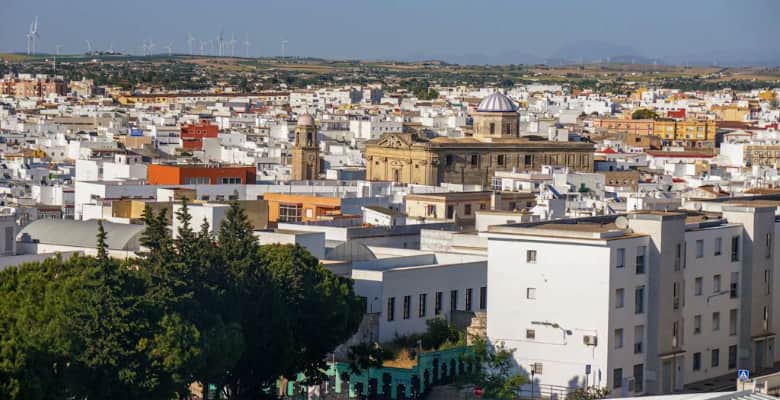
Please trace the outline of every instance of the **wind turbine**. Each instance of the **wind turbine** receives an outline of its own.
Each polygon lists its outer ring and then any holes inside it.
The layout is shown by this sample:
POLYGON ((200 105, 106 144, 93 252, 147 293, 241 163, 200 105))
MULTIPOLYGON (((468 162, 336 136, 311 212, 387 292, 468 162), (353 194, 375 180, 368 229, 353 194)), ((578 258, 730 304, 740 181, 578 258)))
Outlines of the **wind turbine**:
POLYGON ((207 43, 207 41, 200 40, 200 55, 202 56, 204 55, 205 47, 207 43))
POLYGON ((215 42, 212 40, 208 40, 207 42, 210 47, 210 55, 214 55, 215 53, 215 42))
POLYGON ((92 41, 90 40, 85 40, 85 42, 87 46, 87 54, 91 54, 90 55, 93 53, 92 46, 92 41))
POLYGON ((282 58, 285 59, 286 57, 286 46, 288 42, 288 40, 284 39, 283 38, 281 42, 282 58))
POLYGON ((172 50, 173 42, 171 42, 165 47, 168 51, 168 56, 171 57, 172 55, 172 50))
POLYGON ((187 37, 187 41, 189 49, 189 54, 192 55, 193 55, 193 42, 195 41, 195 37, 190 33, 188 31, 187 37))
POLYGON ((251 43, 248 38, 248 33, 245 33, 245 39, 243 43, 243 44, 245 48, 245 57, 248 58, 249 58, 249 48, 251 45, 251 43))
POLYGON ((63 46, 64 45, 59 44, 55 46, 55 55, 58 56, 60 55, 60 51, 63 46))
POLYGON ((237 42, 237 40, 235 38, 235 33, 232 33, 231 36, 231 40, 228 42, 230 47, 231 57, 235 57, 235 45, 237 42))
POLYGON ((34 20, 31 24, 28 33, 26 34, 27 40, 27 54, 30 55, 35 54, 36 50, 36 43, 38 38, 40 37, 38 31, 38 17, 36 16, 34 20))
POLYGON ((217 39, 218 49, 218 54, 220 57, 224 56, 224 47, 225 43, 223 35, 225 31, 221 30, 220 31, 219 35, 217 39))
POLYGON ((150 39, 147 45, 147 47, 149 51, 149 56, 153 55, 153 50, 156 45, 151 39, 150 39))

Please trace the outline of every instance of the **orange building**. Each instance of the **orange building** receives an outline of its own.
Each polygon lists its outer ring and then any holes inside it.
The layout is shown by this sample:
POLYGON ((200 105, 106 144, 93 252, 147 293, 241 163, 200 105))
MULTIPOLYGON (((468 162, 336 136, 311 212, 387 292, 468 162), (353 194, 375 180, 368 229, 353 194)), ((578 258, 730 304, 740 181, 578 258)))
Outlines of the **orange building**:
POLYGON ((182 142, 182 148, 186 150, 201 150, 203 146, 203 138, 214 138, 218 137, 218 126, 212 124, 205 120, 201 120, 198 124, 187 124, 180 127, 180 135, 182 142))
POLYGON ((269 222, 303 222, 316 221, 319 217, 332 216, 341 216, 341 199, 337 197, 327 197, 280 193, 265 193, 262 198, 268 202, 268 218, 269 222))
POLYGON ((147 169, 147 184, 160 185, 203 184, 256 184, 256 170, 254 166, 226 166, 196 165, 180 165, 150 164, 147 169))
POLYGON ((594 119, 593 122, 597 132, 610 134, 619 133, 625 133, 642 136, 647 135, 652 135, 654 128, 654 120, 650 119, 640 119, 636 120, 630 119, 604 118, 594 119))
POLYGON ((44 97, 50 95, 64 96, 67 92, 67 84, 62 80, 50 77, 16 78, 8 77, 0 79, 0 95, 20 97, 44 97))

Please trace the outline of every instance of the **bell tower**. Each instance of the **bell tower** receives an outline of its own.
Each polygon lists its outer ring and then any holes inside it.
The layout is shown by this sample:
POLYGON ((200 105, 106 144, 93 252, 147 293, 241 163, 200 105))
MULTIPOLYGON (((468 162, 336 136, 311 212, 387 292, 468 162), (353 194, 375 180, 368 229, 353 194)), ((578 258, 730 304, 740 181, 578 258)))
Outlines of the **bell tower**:
POLYGON ((320 170, 319 145, 317 139, 317 130, 314 119, 310 114, 304 114, 299 117, 295 130, 295 140, 292 152, 292 180, 313 180, 319 178, 320 170))

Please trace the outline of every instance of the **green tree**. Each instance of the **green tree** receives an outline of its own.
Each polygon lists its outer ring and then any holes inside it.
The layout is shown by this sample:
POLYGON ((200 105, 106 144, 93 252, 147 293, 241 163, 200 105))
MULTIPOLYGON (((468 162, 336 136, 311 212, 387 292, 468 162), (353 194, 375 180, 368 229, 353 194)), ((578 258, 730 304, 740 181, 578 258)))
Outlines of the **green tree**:
POLYGON ((660 116, 654 111, 649 109, 636 109, 632 114, 632 119, 634 120, 645 119, 656 119, 660 116))
POLYGON ((502 343, 492 346, 484 339, 476 337, 473 343, 473 355, 466 356, 465 361, 476 366, 471 372, 463 376, 462 380, 480 387, 484 389, 484 397, 490 399, 517 399, 517 393, 524 384, 528 383, 528 377, 518 372, 514 362, 514 349, 506 349, 502 343))

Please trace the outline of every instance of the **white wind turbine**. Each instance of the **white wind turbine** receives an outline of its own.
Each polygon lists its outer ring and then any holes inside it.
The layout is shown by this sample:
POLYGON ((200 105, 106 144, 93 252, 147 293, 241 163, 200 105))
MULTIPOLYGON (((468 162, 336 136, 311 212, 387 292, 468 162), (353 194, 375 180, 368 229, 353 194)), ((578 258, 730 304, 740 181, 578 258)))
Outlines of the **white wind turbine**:
POLYGON ((200 55, 203 56, 205 51, 205 46, 206 48, 207 41, 200 40, 200 55))
POLYGON ((28 33, 26 34, 27 40, 27 54, 30 55, 35 54, 36 50, 36 46, 37 40, 40 36, 38 30, 38 17, 36 16, 34 20, 31 24, 28 33))
POLYGON ((245 38, 243 44, 245 48, 245 57, 248 58, 249 58, 249 48, 251 45, 251 43, 248 38, 248 33, 245 33, 245 38))
POLYGON ((195 37, 191 34, 193 33, 188 33, 187 36, 187 41, 189 49, 189 54, 192 55, 193 55, 193 44, 195 40, 195 37))
POLYGON ((235 45, 237 42, 237 40, 235 38, 235 34, 234 32, 231 36, 231 40, 228 42, 230 47, 231 57, 235 57, 235 45))
POLYGON ((90 40, 85 40, 85 42, 87 46, 87 54, 91 54, 90 55, 93 53, 92 46, 92 41, 90 40))
POLYGON ((171 57, 172 55, 172 50, 173 42, 171 42, 164 48, 166 48, 168 52, 168 56, 171 57))

